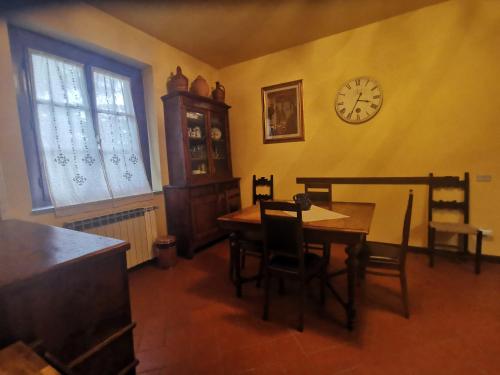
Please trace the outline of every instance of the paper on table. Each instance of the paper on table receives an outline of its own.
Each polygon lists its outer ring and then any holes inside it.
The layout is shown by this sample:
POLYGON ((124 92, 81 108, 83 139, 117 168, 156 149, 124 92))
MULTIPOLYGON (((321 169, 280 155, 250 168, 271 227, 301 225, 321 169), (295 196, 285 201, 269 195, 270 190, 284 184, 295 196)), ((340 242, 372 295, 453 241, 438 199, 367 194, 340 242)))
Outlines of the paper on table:
MULTIPOLYGON (((306 211, 302 211, 302 218, 303 222, 308 222, 326 220, 339 219, 343 218, 347 218, 348 216, 329 210, 316 206, 312 205, 310 209, 306 211)), ((284 212, 291 216, 294 216, 294 214, 289 212, 284 212)))

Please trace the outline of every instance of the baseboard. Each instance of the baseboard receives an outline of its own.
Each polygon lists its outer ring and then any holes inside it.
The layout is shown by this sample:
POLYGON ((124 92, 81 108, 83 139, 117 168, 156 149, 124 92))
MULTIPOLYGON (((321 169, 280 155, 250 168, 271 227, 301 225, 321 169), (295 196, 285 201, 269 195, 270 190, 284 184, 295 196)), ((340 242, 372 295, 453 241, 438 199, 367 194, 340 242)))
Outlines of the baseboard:
POLYGON ((156 257, 153 257, 153 258, 146 261, 142 263, 140 263, 128 269, 127 272, 133 272, 142 269, 142 268, 156 264, 156 257))
MULTIPOLYGON (((465 255, 461 252, 456 252, 440 249, 435 249, 435 254, 446 257, 464 256, 468 258, 472 258, 476 255, 474 253, 468 252, 465 255)), ((482 254, 482 261, 493 263, 500 263, 500 256, 482 254)), ((408 250, 413 253, 426 254, 428 253, 428 248, 419 246, 408 246, 408 250)))

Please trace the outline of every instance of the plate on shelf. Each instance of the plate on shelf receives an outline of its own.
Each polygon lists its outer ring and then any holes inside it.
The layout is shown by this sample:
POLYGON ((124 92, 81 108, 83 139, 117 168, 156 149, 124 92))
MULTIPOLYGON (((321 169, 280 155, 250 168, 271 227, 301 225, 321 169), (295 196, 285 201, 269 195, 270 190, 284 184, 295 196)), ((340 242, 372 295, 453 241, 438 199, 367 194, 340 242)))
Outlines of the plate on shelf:
POLYGON ((222 133, 220 129, 215 127, 213 128, 211 128, 211 137, 212 139, 217 141, 221 139, 222 137, 222 133))

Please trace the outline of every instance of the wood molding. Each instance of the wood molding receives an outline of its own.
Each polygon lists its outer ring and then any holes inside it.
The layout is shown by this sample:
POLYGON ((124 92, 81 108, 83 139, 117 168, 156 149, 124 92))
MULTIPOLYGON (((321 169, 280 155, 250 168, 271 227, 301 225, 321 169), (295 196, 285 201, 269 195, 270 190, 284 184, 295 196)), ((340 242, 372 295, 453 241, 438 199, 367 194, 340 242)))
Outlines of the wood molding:
MULTIPOLYGON (((421 177, 296 177, 296 183, 300 184, 311 183, 334 184, 378 184, 385 185, 383 184, 422 185, 428 185, 431 179, 428 175, 421 177)), ((432 177, 432 181, 438 181, 444 184, 453 184, 461 180, 456 176, 444 176, 440 177, 432 177)))

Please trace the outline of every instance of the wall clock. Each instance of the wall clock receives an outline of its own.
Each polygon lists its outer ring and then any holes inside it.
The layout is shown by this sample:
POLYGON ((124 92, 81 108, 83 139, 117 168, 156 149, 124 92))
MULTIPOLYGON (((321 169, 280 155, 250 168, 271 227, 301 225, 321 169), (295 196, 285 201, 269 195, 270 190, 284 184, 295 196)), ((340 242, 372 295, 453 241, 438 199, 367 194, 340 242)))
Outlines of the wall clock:
POLYGON ((358 77, 347 82, 338 90, 335 101, 335 109, 339 117, 343 120, 349 123, 357 124, 365 122, 372 118, 379 111, 382 104, 383 95, 379 83, 374 79, 367 77, 358 77))

